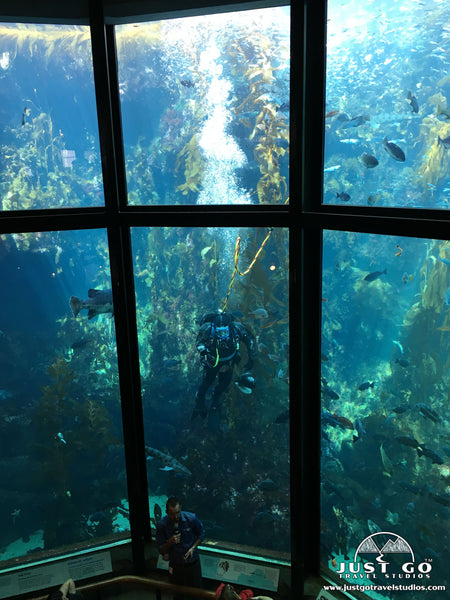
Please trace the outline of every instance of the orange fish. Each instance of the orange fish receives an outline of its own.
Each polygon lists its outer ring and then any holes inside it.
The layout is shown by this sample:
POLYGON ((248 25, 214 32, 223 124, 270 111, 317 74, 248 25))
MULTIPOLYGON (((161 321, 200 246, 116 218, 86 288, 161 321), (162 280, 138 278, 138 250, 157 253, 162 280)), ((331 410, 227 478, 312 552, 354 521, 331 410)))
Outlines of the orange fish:
POLYGON ((396 246, 398 250, 395 254, 395 257, 400 256, 402 254, 403 250, 398 244, 396 246))
POLYGON ((337 563, 336 558, 333 557, 331 561, 331 563, 333 567, 333 568, 337 568, 337 563))
POLYGON ((336 115, 340 113, 340 111, 338 110, 333 110, 329 112, 325 115, 325 118, 329 118, 336 115))

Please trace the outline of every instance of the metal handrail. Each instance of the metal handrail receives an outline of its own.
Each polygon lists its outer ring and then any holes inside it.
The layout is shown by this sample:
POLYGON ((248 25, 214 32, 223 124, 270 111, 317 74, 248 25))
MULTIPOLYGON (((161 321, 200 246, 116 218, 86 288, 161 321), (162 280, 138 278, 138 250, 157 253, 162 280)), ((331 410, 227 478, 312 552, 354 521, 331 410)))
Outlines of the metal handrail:
MULTIPOLYGON (((176 593, 201 599, 215 600, 215 596, 214 592, 209 591, 196 588, 175 585, 161 580, 140 576, 126 575, 91 583, 79 586, 77 586, 77 590, 84 592, 92 591, 124 584, 135 584, 168 592, 176 593)), ((31 600, 46 600, 48 594, 32 598, 31 600)))

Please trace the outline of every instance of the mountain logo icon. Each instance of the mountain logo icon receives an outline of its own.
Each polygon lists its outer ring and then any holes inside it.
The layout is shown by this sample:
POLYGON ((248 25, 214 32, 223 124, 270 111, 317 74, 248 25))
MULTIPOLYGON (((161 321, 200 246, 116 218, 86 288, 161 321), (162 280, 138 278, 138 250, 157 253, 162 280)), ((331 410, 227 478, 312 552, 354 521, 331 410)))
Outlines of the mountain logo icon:
POLYGON ((367 537, 363 540, 355 551, 354 562, 356 562, 359 554, 376 554, 380 555, 376 558, 377 562, 386 562, 383 558, 385 554, 409 554, 413 563, 414 561, 414 553, 408 542, 400 536, 391 532, 377 532, 367 537))

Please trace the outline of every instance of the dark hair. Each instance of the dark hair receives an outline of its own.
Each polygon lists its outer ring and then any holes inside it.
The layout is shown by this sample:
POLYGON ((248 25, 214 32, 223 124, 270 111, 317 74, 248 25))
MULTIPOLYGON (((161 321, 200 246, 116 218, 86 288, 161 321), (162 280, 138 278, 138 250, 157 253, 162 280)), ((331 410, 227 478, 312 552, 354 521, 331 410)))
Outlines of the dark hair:
POLYGON ((168 498, 166 502, 166 509, 170 507, 171 508, 175 508, 178 504, 179 506, 180 502, 178 498, 174 496, 172 496, 168 498))

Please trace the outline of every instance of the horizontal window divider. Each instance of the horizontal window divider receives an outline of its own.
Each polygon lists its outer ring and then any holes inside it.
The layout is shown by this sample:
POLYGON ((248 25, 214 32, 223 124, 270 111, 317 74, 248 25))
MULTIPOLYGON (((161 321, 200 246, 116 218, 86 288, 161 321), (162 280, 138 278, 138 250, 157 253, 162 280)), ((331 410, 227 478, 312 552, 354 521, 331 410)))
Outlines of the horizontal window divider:
POLYGON ((306 228, 317 228, 403 236, 410 237, 437 238, 448 239, 450 235, 450 213, 443 211, 420 211, 405 209, 384 209, 378 214, 365 211, 355 211, 354 206, 351 210, 341 211, 335 207, 331 207, 331 212, 303 212, 301 218, 301 225, 306 228))

